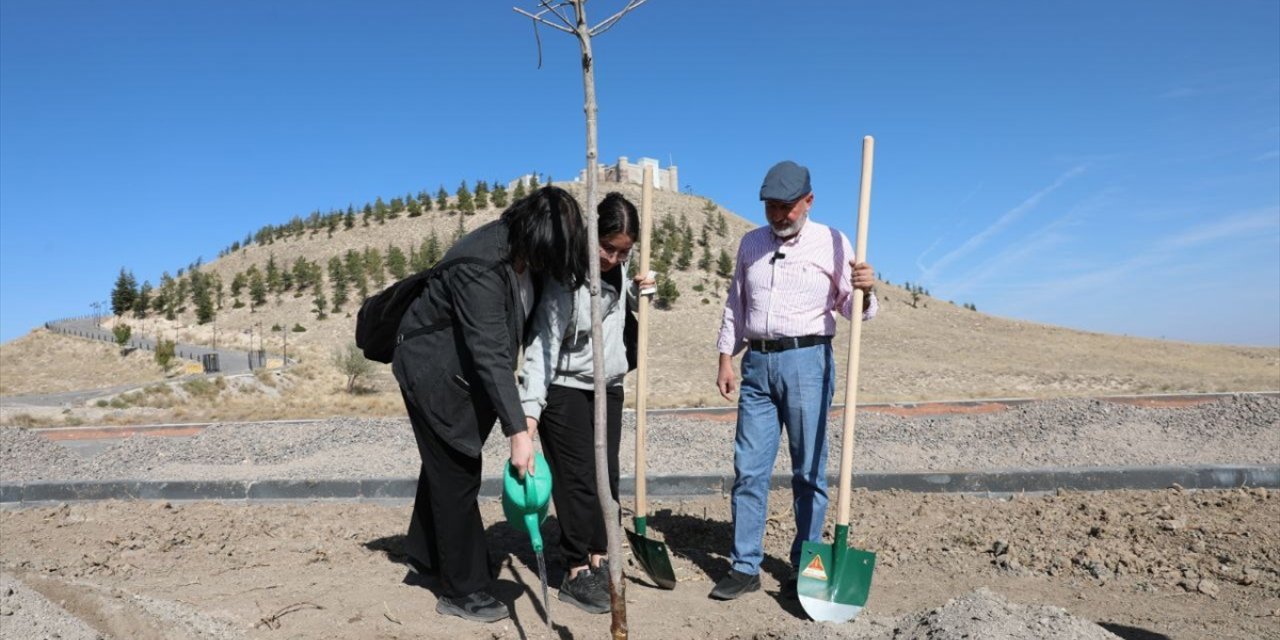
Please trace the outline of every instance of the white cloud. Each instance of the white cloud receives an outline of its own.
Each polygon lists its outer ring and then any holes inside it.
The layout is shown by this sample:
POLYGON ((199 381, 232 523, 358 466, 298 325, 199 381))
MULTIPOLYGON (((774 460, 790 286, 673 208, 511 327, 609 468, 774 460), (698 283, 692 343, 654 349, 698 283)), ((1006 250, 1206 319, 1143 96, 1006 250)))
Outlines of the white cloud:
POLYGON ((936 275, 954 262, 966 256, 984 244, 989 239, 1015 222, 1037 206, 1048 195, 1085 170, 1085 166, 1081 165, 1072 168, 1056 179, 1053 183, 1034 194, 1015 207, 1006 212, 984 230, 972 236, 956 249, 946 254, 926 268, 922 268, 922 280, 929 283, 936 275))

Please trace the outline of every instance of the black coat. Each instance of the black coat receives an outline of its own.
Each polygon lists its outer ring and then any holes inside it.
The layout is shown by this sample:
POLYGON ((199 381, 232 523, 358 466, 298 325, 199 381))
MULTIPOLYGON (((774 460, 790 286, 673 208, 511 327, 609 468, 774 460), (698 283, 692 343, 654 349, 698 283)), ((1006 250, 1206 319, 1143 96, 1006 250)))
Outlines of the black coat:
POLYGON ((452 265, 430 279, 419 299, 411 305, 398 330, 403 335, 423 327, 448 325, 441 329, 406 339, 396 348, 392 368, 407 401, 413 402, 426 418, 430 428, 451 447, 476 459, 497 418, 506 437, 527 430, 515 375, 521 346, 525 343, 527 313, 520 298, 517 278, 509 257, 507 224, 497 219, 464 236, 445 255, 441 263, 458 258, 479 258, 486 263, 469 262, 452 265))

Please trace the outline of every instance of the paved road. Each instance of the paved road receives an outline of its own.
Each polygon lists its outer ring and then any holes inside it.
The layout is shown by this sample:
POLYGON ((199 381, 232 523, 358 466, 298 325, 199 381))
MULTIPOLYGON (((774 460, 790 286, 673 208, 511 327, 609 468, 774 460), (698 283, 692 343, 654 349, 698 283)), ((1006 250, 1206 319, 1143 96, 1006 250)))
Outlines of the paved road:
MULTIPOLYGON (((137 388, 137 384, 132 384, 57 393, 16 395, 0 397, 0 406, 80 406, 96 398, 112 395, 137 388)), ((215 350, 208 346, 179 343, 175 347, 175 354, 180 358, 202 363, 202 355, 213 353, 218 353, 219 370, 206 375, 236 375, 249 373, 255 368, 260 368, 259 361, 250 362, 250 352, 221 348, 215 350)), ((67 335, 115 344, 115 339, 110 330, 97 326, 92 316, 50 322, 45 325, 49 330, 67 335)), ((157 343, 151 338, 135 334, 128 342, 128 346, 153 352, 157 343)), ((260 362, 280 356, 264 352, 260 362)))
MULTIPOLYGON (((230 375, 249 372, 254 368, 260 368, 260 364, 255 362, 250 366, 250 352, 223 348, 215 350, 208 346, 178 343, 175 348, 175 353, 181 358, 202 363, 202 357, 207 354, 218 353, 219 373, 230 375)), ((111 343, 115 342, 114 335, 106 328, 98 327, 92 317, 86 317, 52 322, 45 325, 52 331, 111 343)), ((154 339, 136 334, 129 341, 128 346, 154 352, 156 344, 154 339)), ((263 360, 278 356, 264 354, 263 360)))

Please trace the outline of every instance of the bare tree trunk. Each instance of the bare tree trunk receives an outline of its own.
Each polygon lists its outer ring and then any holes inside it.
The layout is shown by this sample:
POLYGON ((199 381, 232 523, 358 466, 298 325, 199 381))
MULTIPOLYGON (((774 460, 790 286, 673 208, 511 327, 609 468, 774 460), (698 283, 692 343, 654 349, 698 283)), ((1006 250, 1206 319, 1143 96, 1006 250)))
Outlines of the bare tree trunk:
MULTIPOLYGON (((586 0, 539 0, 540 11, 534 14, 515 7, 514 11, 533 19, 536 37, 539 24, 572 34, 579 40, 582 57, 586 130, 586 196, 585 209, 588 238, 589 285, 592 328, 594 395, 594 438, 597 493, 606 529, 610 572, 609 580, 612 611, 611 636, 616 640, 624 640, 628 635, 625 598, 625 584, 622 579, 622 565, 620 508, 610 489, 607 441, 607 401, 605 383, 601 298, 601 278, 598 254, 599 240, 597 205, 597 108, 594 83, 594 62, 591 43, 592 36, 608 30, 624 16, 648 0, 629 0, 621 10, 594 27, 589 25, 585 11, 586 0), (576 13, 572 22, 560 9, 571 5, 576 13)), ((539 43, 539 66, 541 66, 541 51, 539 43)))
POLYGON ((594 65, 590 30, 585 11, 585 0, 574 0, 576 19, 575 27, 582 54, 586 132, 586 200, 584 204, 587 216, 592 330, 594 393, 594 436, 597 494, 606 528, 610 572, 609 579, 612 617, 611 632, 615 640, 625 639, 628 635, 625 602, 625 586, 622 580, 622 562, 619 506, 611 494, 607 442, 607 399, 605 386, 603 333, 601 299, 601 278, 598 254, 599 239, 597 205, 597 108, 594 83, 594 65))

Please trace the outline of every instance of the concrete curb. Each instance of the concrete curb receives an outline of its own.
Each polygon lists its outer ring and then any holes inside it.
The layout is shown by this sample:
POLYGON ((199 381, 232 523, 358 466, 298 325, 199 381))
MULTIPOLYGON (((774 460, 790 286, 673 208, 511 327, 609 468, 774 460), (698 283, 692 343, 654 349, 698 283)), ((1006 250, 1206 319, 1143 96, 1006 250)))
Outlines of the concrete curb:
MULTIPOLYGON (((1280 490, 1280 464, 1272 465, 1233 465, 1051 468, 942 472, 885 472, 854 474, 853 487, 876 491, 897 490, 915 492, 983 494, 1045 493, 1060 490, 1080 491, 1157 490, 1177 486, 1196 490, 1259 487, 1280 490)), ((383 478, 379 479, 155 481, 139 480, 0 483, 0 505, 7 507, 33 506, 52 503, 112 500, 158 500, 179 501, 208 500, 265 503, 285 501, 337 500, 342 501, 411 501, 418 485, 415 478, 383 478)), ((732 475, 659 475, 648 478, 647 495, 657 498, 728 496, 734 483, 732 475)), ((482 498, 497 498, 501 490, 500 477, 484 477, 480 492, 482 498)), ((625 495, 634 495, 634 477, 627 477, 620 480, 620 491, 625 495)), ((776 474, 770 484, 776 490, 790 486, 790 476, 776 474)), ((838 479, 832 475, 829 483, 835 488, 838 479)))

